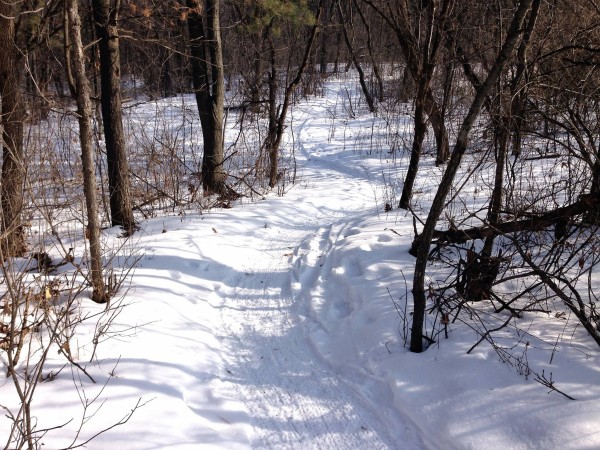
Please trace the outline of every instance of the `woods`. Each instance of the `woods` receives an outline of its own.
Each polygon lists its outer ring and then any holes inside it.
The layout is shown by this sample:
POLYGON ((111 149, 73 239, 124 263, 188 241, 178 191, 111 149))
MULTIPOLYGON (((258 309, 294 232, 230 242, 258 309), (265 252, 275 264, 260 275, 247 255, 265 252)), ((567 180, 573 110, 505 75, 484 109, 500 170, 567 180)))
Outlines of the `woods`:
MULTIPOLYGON (((100 109, 108 184, 107 199, 109 223, 131 233, 135 231, 134 209, 148 201, 135 197, 137 172, 127 162, 133 157, 123 126, 122 84, 134 81, 134 96, 194 92, 202 130, 201 164, 187 169, 201 181, 201 197, 240 195, 257 183, 273 190, 289 171, 280 151, 289 108, 297 95, 308 95, 321 77, 341 70, 339 62, 356 69, 368 109, 377 115, 377 103, 408 102, 413 109, 414 124, 409 162, 403 182, 399 207, 413 211, 413 188, 423 157, 428 158, 430 129, 435 139, 435 164, 448 166, 423 228, 415 238, 411 252, 417 257, 413 290, 415 304, 412 349, 419 352, 425 308, 425 280, 432 238, 437 237, 437 244, 484 240, 483 253, 495 254, 496 237, 557 226, 556 238, 572 231, 568 226, 580 221, 595 223, 596 207, 577 199, 582 195, 594 195, 600 185, 597 128, 597 30, 592 24, 598 13, 593 2, 580 1, 573 10, 560 1, 549 3, 522 1, 517 6, 445 0, 380 2, 376 0, 315 2, 267 2, 237 1, 226 4, 200 1, 126 4, 96 0, 81 5, 84 26, 85 75, 72 71, 75 80, 88 81, 95 91, 76 98, 93 100, 87 115, 100 109), (479 228, 438 230, 459 168, 473 141, 488 145, 493 154, 494 176, 486 215, 479 228), (534 209, 541 198, 518 210, 517 174, 527 145, 573 162, 584 177, 566 182, 565 190, 547 192, 557 211, 569 203, 579 205, 576 212, 550 220, 518 220, 524 215, 556 215, 534 209), (257 130, 256 157, 234 175, 225 163, 240 151, 224 144, 224 129, 230 107, 241 107, 240 137, 257 130), (342 46, 331 45, 333 35, 337 37, 342 46), (517 217, 516 221, 505 220, 507 213, 517 217), (313 45, 320 34, 321 46, 313 45), (305 92, 295 92, 302 83, 305 92)), ((35 5, 2 2, 2 94, 3 122, 2 221, 4 258, 26 254, 26 236, 21 216, 28 209, 24 139, 25 128, 36 124, 24 113, 34 104, 46 103, 51 110, 65 102, 63 86, 70 83, 70 70, 61 71, 60 40, 68 49, 72 39, 64 27, 71 27, 57 0, 36 9, 35 5), (25 61, 35 61, 35 72, 25 61), (39 57, 49 51, 54 58, 39 57)), ((146 198, 170 197, 177 205, 179 188, 173 184, 171 194, 153 183, 155 193, 146 198)), ((84 179, 90 179, 95 161, 84 157, 84 179)), ((90 208, 88 220, 102 215, 90 208)), ((393 120, 393 109, 385 113, 393 120)))
MULTIPOLYGON (((0 351, 6 353, 7 372, 24 393, 30 381, 17 377, 17 369, 29 371, 46 361, 20 357, 30 329, 45 329, 49 337, 40 346, 65 348, 70 324, 64 321, 62 334, 50 325, 49 302, 89 298, 109 310, 128 271, 119 269, 124 252, 145 220, 204 212, 286 194, 301 182, 294 110, 300 102, 324 96, 324 85, 331 80, 347 80, 342 92, 343 113, 332 107, 329 144, 349 122, 365 116, 383 124, 360 130, 368 139, 343 142, 350 148, 394 162, 391 170, 381 170, 386 192, 374 194, 378 213, 411 221, 413 234, 397 238, 410 242, 411 268, 396 276, 404 282, 404 292, 389 291, 391 298, 407 298, 402 312, 404 344, 416 354, 449 339, 448 327, 464 324, 476 333, 470 352, 484 341, 503 359, 509 350, 500 342, 508 333, 523 333, 522 320, 549 321, 573 314, 568 330, 584 329, 589 340, 600 346, 600 316, 597 312, 600 181, 600 10, 595 0, 456 1, 452 0, 170 0, 165 2, 105 0, 0 1, 0 88, 2 140, 0 207, 1 310, 0 351), (114 232, 124 243, 110 248, 104 238, 114 232), (139 105, 153 105, 155 114, 140 114, 139 105)), ((28 409, 32 399, 21 394, 22 407, 13 417, 12 439, 23 447, 35 448, 35 428, 28 409)))

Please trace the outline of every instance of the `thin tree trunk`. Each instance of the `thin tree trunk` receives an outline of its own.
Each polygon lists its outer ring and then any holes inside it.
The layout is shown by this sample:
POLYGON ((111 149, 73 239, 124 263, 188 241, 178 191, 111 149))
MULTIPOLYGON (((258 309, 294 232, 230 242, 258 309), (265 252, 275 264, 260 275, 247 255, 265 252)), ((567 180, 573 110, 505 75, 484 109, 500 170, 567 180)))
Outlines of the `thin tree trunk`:
POLYGON ((110 299, 105 287, 102 270, 102 258, 100 242, 100 226, 98 215, 97 185, 94 165, 93 136, 92 120, 93 114, 93 108, 90 96, 90 88, 85 69, 85 58, 81 36, 81 22, 78 5, 78 0, 66 0, 65 34, 70 42, 66 42, 66 57, 72 71, 69 78, 72 80, 71 89, 76 101, 78 118, 83 174, 84 192, 86 203, 87 220, 86 235, 89 239, 90 253, 90 276, 92 288, 92 300, 98 303, 105 303, 110 299))
POLYGON ((434 230, 431 236, 439 241, 437 242, 450 244, 457 243, 464 243, 471 240, 482 239, 504 235, 511 233, 527 231, 539 231, 561 222, 568 222, 580 215, 584 215, 592 211, 597 210, 600 205, 600 192, 597 191, 581 195, 578 200, 573 203, 540 213, 527 218, 497 223, 493 225, 487 225, 464 229, 451 229, 443 231, 434 230))
POLYGON ((436 141, 436 145, 437 149, 436 154, 436 165, 445 164, 448 160, 450 154, 449 149, 449 141, 443 113, 438 103, 434 98, 430 86, 425 95, 425 109, 430 120, 436 141))
POLYGON ((0 94, 2 102, 1 123, 3 127, 2 138, 2 155, 3 159, 1 179, 0 202, 1 206, 0 243, 3 258, 14 256, 22 256, 27 248, 22 223, 21 215, 24 202, 24 187, 25 173, 23 143, 23 123, 26 109, 22 92, 22 84, 24 65, 24 57, 16 46, 15 37, 16 29, 13 17, 17 17, 17 9, 21 6, 16 2, 0 1, 0 94))
POLYGON ((399 204, 399 208, 405 209, 409 209, 410 203, 412 196, 414 183, 418 172, 419 164, 424 140, 427 129, 423 100, 424 88, 423 83, 420 83, 415 103, 414 133, 410 159, 408 168, 403 187, 401 198, 399 204))
MULTIPOLYGON (((487 217, 488 222, 493 226, 499 222, 501 206, 503 201, 504 175, 508 151, 511 121, 511 117, 502 115, 502 94, 499 93, 496 107, 498 111, 492 115, 493 120, 495 123, 495 164, 494 187, 491 194, 487 217)), ((486 238, 482 252, 490 256, 493 249, 494 236, 486 238)))
POLYGON ((278 73, 276 65, 276 54, 271 32, 273 23, 273 19, 265 29, 263 35, 264 35, 268 46, 269 56, 269 63, 270 69, 268 77, 268 132, 265 144, 265 148, 268 150, 269 164, 269 181, 271 185, 271 180, 277 180, 278 170, 278 161, 279 153, 274 144, 277 138, 277 120, 278 116, 277 103, 279 84, 277 79, 278 73))
POLYGON ((269 184, 272 189, 277 184, 278 174, 277 163, 279 155, 279 150, 285 127, 285 121, 287 116, 287 112, 292 98, 292 94, 300 82, 303 74, 307 66, 319 26, 321 14, 323 9, 324 0, 320 0, 315 19, 315 23, 311 32, 309 40, 305 49, 305 54, 295 77, 285 90, 284 99, 277 121, 277 126, 275 139, 270 144, 269 152, 271 163, 269 184))
MULTIPOLYGON (((430 57, 422 49, 420 44, 415 37, 418 33, 414 34, 410 16, 410 9, 407 1, 398 2, 393 8, 386 1, 387 9, 381 7, 372 0, 361 0, 366 4, 370 6, 389 26, 395 34, 407 65, 405 75, 407 71, 416 83, 422 83, 424 74, 420 61, 426 58, 435 69, 435 53, 430 57)), ((436 164, 442 164, 447 161, 449 153, 449 143, 442 110, 438 104, 429 85, 430 77, 427 83, 427 88, 424 93, 424 108, 433 129, 437 146, 436 164)), ((454 5, 454 0, 445 0, 442 4, 442 12, 439 18, 440 24, 433 30, 437 35, 432 38, 431 34, 427 39, 435 41, 437 46, 441 43, 442 35, 445 31, 444 22, 448 17, 454 5)), ((422 2, 423 7, 430 8, 435 7, 435 2, 422 2)), ((403 92, 407 97, 409 92, 403 92)))
MULTIPOLYGON (((250 88, 250 107, 252 111, 256 112, 260 111, 261 93, 261 88, 263 84, 264 68, 264 63, 263 54, 267 37, 264 29, 262 33, 256 33, 255 36, 257 40, 255 43, 253 67, 254 73, 250 88)), ((255 9, 255 16, 258 16, 258 5, 255 9)))
MULTIPOLYGON (((427 129, 425 118, 426 105, 431 105, 431 81, 436 65, 436 57, 442 41, 442 34, 453 5, 453 0, 446 0, 443 4, 439 17, 436 17, 436 6, 431 2, 428 7, 428 29, 423 51, 418 62, 418 71, 420 75, 416 78, 418 88, 415 100, 415 121, 413 142, 409 166, 405 180, 399 207, 405 209, 409 208, 414 182, 418 173, 419 162, 427 129)), ((447 138, 443 121, 443 113, 436 107, 436 120, 441 120, 444 137, 447 147, 447 138)), ((447 156, 438 152, 437 164, 444 162, 447 156)))
POLYGON ((335 7, 334 2, 330 0, 325 0, 324 6, 324 10, 328 12, 325 20, 325 24, 321 30, 321 40, 319 52, 319 74, 326 74, 328 61, 327 59, 330 54, 328 50, 330 45, 330 34, 327 30, 327 25, 330 25, 332 23, 332 19, 334 15, 335 7))
MULTIPOLYGON (((502 112, 502 93, 500 92, 498 98, 498 112, 496 116, 497 138, 496 166, 494 184, 488 214, 488 221, 493 226, 499 223, 499 216, 503 201, 504 175, 511 133, 519 134, 518 129, 520 125, 515 122, 515 114, 519 114, 518 100, 524 89, 520 89, 522 80, 526 71, 526 54, 531 35, 534 29, 542 0, 533 0, 532 8, 525 31, 517 52, 518 63, 515 75, 511 82, 509 104, 506 116, 502 112)), ((486 239, 482 252, 491 255, 495 238, 492 236, 486 239)), ((517 147, 513 147, 513 154, 520 154, 520 139, 517 147)))
POLYGON ((347 23, 347 19, 342 9, 340 0, 337 0, 337 7, 343 34, 344 40, 354 66, 359 75, 359 82, 371 113, 374 113, 376 110, 372 96, 366 84, 364 72, 354 50, 348 31, 346 23, 347 23))
POLYGON ((425 316, 426 301, 425 286, 425 275, 430 247, 434 230, 438 220, 444 208, 445 202, 467 147, 468 136, 478 115, 486 99, 512 55, 519 39, 522 26, 533 0, 522 0, 519 5, 514 15, 504 43, 486 79, 477 92, 468 113, 461 126, 453 152, 435 197, 422 233, 416 238, 413 247, 416 257, 413 286, 413 322, 411 332, 411 339, 410 350, 414 352, 423 352, 423 328, 425 316))
POLYGON ((101 94, 101 104, 107 159, 111 221, 113 226, 121 226, 128 233, 132 233, 135 229, 135 222, 131 202, 129 172, 122 118, 120 62, 119 40, 117 23, 121 0, 116 0, 113 7, 110 0, 92 0, 93 11, 100 56, 101 94))
MULTIPOLYGON (((597 156, 592 168, 592 181, 590 189, 590 193, 597 195, 600 191, 600 158, 597 156)), ((600 224, 600 207, 597 207, 587 212, 584 216, 584 221, 590 223, 596 224, 600 224)))
MULTIPOLYGON (((335 46, 336 50, 334 61, 333 73, 336 74, 339 72, 339 68, 341 52, 340 51, 342 47, 342 39, 343 41, 342 33, 337 32, 336 35, 336 42, 335 46)), ((338 27, 342 25, 338 23, 335 27, 338 27)))
POLYGON ((384 87, 383 80, 380 73, 379 67, 375 59, 374 51, 373 46, 371 35, 371 28, 363 13, 357 0, 354 0, 354 4, 364 26, 366 31, 367 46, 372 66, 374 76, 376 80, 377 84, 377 97, 380 102, 384 101, 383 100, 384 92, 384 87))

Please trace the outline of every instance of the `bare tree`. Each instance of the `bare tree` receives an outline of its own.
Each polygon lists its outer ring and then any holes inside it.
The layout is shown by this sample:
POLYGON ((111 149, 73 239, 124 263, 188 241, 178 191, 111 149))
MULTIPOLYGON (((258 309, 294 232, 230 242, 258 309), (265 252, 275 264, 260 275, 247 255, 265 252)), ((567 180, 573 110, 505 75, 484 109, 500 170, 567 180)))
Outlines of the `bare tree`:
POLYGON ((376 109, 372 94, 367 86, 365 79, 365 75, 357 55, 348 29, 350 28, 354 29, 351 4, 350 3, 346 4, 346 12, 342 7, 341 2, 337 0, 336 3, 338 13, 345 42, 353 64, 359 75, 359 82, 368 105, 370 112, 375 112, 376 109))
POLYGON ((120 0, 93 0, 92 5, 100 58, 101 100, 101 105, 107 160, 111 220, 113 226, 121 226, 128 233, 134 232, 135 226, 130 194, 129 167, 122 121, 121 88, 121 70, 119 44, 118 22, 120 10, 120 0))
MULTIPOLYGON (((446 24, 449 20, 454 4, 454 0, 442 0, 440 6, 437 1, 426 2, 418 13, 424 16, 427 24, 422 50, 417 60, 418 64, 417 91, 415 98, 415 117, 414 134, 409 164, 404 183, 399 208, 409 209, 414 184, 417 174, 424 141, 427 129, 426 116, 426 107, 431 87, 431 83, 437 63, 438 52, 445 38, 446 31, 446 24)), ((445 156, 438 153, 437 163, 445 161, 445 156)))
POLYGON ((100 240, 100 224, 98 212, 97 186, 94 161, 93 136, 93 128, 92 124, 93 110, 90 94, 91 92, 86 73, 84 49, 81 36, 81 22, 78 0, 66 0, 65 21, 65 55, 68 64, 70 87, 77 104, 77 113, 79 124, 79 129, 84 189, 87 217, 86 235, 89 239, 90 253, 90 279, 92 287, 92 300, 98 303, 107 303, 109 296, 104 281, 102 267, 102 256, 100 240))
POLYGON ((190 46, 192 75, 198 109, 203 133, 204 151, 202 165, 202 181, 204 190, 209 193, 224 194, 226 190, 226 174, 223 166, 224 158, 224 139, 223 134, 224 112, 224 72, 220 25, 220 0, 187 0, 186 4, 188 8, 188 26, 190 38, 190 46))
MULTIPOLYGON (((269 76, 270 88, 270 121, 269 132, 265 142, 268 151, 270 164, 269 171, 269 186, 272 188, 276 186, 279 176, 279 171, 278 164, 280 147, 285 127, 288 112, 292 99, 292 95, 301 81, 304 73, 308 65, 319 26, 321 16, 323 9, 324 0, 320 0, 315 18, 315 21, 305 48, 303 57, 298 68, 295 76, 286 87, 284 93, 283 102, 280 107, 276 107, 276 70, 274 56, 270 57, 271 65, 271 71, 269 76)), ((274 55, 274 50, 272 49, 270 54, 274 55)))
POLYGON ((449 11, 454 2, 450 0, 419 1, 407 0, 382 1, 378 0, 361 0, 374 10, 385 22, 396 36, 399 47, 405 60, 407 72, 417 84, 422 83, 420 96, 424 111, 429 119, 434 132, 437 144, 436 164, 442 164, 447 161, 449 152, 448 137, 443 115, 443 111, 433 93, 431 85, 431 77, 435 69, 437 46, 445 33, 443 24, 445 17, 440 17, 440 26, 434 26, 436 19, 435 10, 449 11), (423 27, 423 18, 429 23, 423 27))
MULTIPOLYGON (((252 114, 251 119, 257 126, 265 125, 264 137, 260 137, 260 150, 252 169, 258 179, 265 180, 271 188, 275 187, 282 178, 285 172, 280 166, 282 137, 286 128, 287 114, 299 87, 303 81, 307 81, 306 72, 311 72, 318 33, 322 26, 321 19, 326 1, 312 5, 305 1, 285 1, 277 0, 266 2, 253 0, 233 2, 236 22, 241 24, 237 29, 237 39, 228 39, 227 46, 239 47, 237 51, 246 62, 236 62, 232 66, 239 70, 243 81, 242 92, 250 108, 243 110, 252 114), (267 120, 263 121, 260 113, 264 113, 267 120)), ((331 2, 330 15, 335 11, 335 2, 331 2)))
POLYGON ((430 210, 422 233, 416 237, 411 250, 416 257, 413 286, 413 297, 414 309, 410 349, 414 352, 423 352, 423 324, 425 317, 426 296, 425 285, 425 274, 430 246, 436 225, 445 205, 446 198, 449 193, 463 156, 466 152, 469 134, 481 110, 486 99, 512 56, 522 34, 522 26, 534 0, 521 0, 514 14, 503 44, 488 75, 478 90, 459 131, 454 149, 430 210))

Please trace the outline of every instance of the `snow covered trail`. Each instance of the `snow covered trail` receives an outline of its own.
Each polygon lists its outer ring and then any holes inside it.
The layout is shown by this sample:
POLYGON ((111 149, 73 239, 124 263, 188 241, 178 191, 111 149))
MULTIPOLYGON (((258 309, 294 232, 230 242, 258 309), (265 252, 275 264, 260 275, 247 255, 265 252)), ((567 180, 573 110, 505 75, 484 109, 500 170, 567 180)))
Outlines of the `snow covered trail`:
MULTIPOLYGON (((448 328, 448 337, 418 356, 407 349, 414 259, 407 254, 414 231, 411 215, 399 209, 383 212, 384 202, 393 200, 404 161, 401 152, 389 152, 402 138, 403 117, 395 131, 370 114, 348 115, 341 100, 348 97, 343 82, 330 79, 324 97, 301 102, 294 107, 288 139, 294 139, 298 168, 298 181, 282 198, 270 193, 265 199, 203 212, 180 211, 178 215, 145 220, 131 240, 119 239, 117 229, 106 230, 105 239, 116 271, 138 261, 122 299, 114 299, 106 316, 103 306, 84 300, 81 306, 82 323, 69 338, 70 348, 97 384, 72 368, 59 353, 51 350, 33 405, 37 430, 49 429, 43 440, 45 448, 69 448, 92 439, 87 448, 123 450, 175 449, 179 450, 214 449, 478 449, 482 448, 549 449, 600 448, 600 351, 578 330, 566 331, 557 314, 554 329, 541 327, 529 316, 521 324, 527 331, 528 349, 515 360, 545 373, 578 401, 571 401, 542 387, 530 376, 520 376, 510 364, 500 362, 495 349, 485 343, 466 353, 481 336, 459 321, 448 328)), ((416 211, 427 204, 443 171, 426 157, 415 187, 420 193, 416 211)), ((17 410, 20 403, 10 382, 0 380, 0 405, 17 410)), ((11 420, 0 414, 0 439, 9 435, 11 420)))
MULTIPOLYGON (((389 407, 389 398, 383 398, 384 385, 373 387, 374 381, 360 373, 341 372, 323 360, 313 347, 310 336, 316 325, 309 316, 308 294, 315 284, 325 257, 350 219, 374 211, 373 186, 366 175, 366 169, 320 159, 318 155, 324 150, 318 108, 313 108, 311 115, 300 120, 297 129, 297 142, 302 152, 302 186, 295 186, 285 197, 269 200, 255 211, 268 210, 269 218, 252 236, 244 236, 246 252, 239 268, 219 285, 210 303, 221 310, 223 357, 227 381, 235 385, 246 406, 252 428, 250 443, 255 448, 423 448, 422 443, 411 427, 389 407)), ((235 252, 239 244, 234 235, 229 235, 228 242, 218 248, 224 253, 235 252)))
MULTIPOLYGON (((379 158, 363 159, 344 140, 347 136, 331 136, 328 98, 319 98, 295 110, 292 125, 298 156, 299 182, 280 198, 274 194, 261 201, 240 204, 233 208, 146 221, 130 246, 142 255, 116 326, 128 330, 97 349, 101 365, 93 369, 98 380, 109 382, 99 397, 107 402, 85 425, 83 438, 112 425, 140 400, 144 404, 124 426, 115 428, 93 440, 96 448, 139 449, 258 448, 281 449, 312 448, 390 448, 419 449, 429 447, 429 440, 396 406, 390 383, 362 369, 362 358, 341 366, 323 350, 324 337, 333 327, 315 312, 314 298, 321 301, 322 270, 332 271, 327 253, 353 232, 352 222, 377 215, 379 158)), ((351 313, 352 300, 343 289, 331 294, 330 321, 344 323, 351 313)), ((49 448, 60 448, 66 441, 48 437, 49 448)), ((98 390, 93 386, 85 386, 86 396, 93 399, 98 390)), ((70 403, 76 407, 79 399, 73 398, 70 403)))

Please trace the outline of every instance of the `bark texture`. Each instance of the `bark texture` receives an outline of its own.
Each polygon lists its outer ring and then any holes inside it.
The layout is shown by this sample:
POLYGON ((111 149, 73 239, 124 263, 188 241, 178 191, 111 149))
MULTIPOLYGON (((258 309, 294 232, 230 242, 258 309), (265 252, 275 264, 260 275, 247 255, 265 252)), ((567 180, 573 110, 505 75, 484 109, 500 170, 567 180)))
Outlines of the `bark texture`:
POLYGON ((86 203, 87 222, 86 236, 89 240, 90 256, 90 279, 92 287, 92 300, 98 303, 106 303, 110 297, 106 290, 102 270, 102 258, 100 242, 100 222, 98 216, 97 186, 94 162, 92 116, 93 118, 93 108, 90 96, 91 92, 85 69, 85 58, 81 36, 81 22, 78 5, 78 0, 66 0, 66 19, 65 23, 69 41, 66 46, 66 52, 72 74, 72 83, 71 88, 77 104, 77 108, 83 173, 84 192, 86 203))
POLYGON ((204 152, 202 163, 202 179, 204 191, 208 193, 224 194, 226 190, 226 174, 223 167, 224 159, 224 142, 223 133, 224 111, 224 73, 220 24, 220 0, 186 0, 189 13, 188 18, 188 27, 190 38, 190 46, 192 74, 193 82, 203 135, 204 152))
POLYGON ((17 14, 18 3, 0 0, 0 93, 2 104, 1 114, 2 134, 2 154, 3 162, 2 166, 0 200, 2 217, 0 225, 1 237, 0 244, 3 258, 14 256, 22 256, 27 248, 22 223, 22 212, 24 200, 24 188, 25 174, 23 142, 23 124, 25 117, 25 106, 22 92, 24 64, 24 57, 16 46, 16 30, 14 18, 17 14))
POLYGON ((121 226, 128 233, 133 232, 135 225, 131 201, 128 159, 122 121, 120 60, 118 26, 117 24, 120 6, 120 0, 92 0, 93 13, 100 56, 101 106, 107 158, 111 221, 113 226, 121 226))

